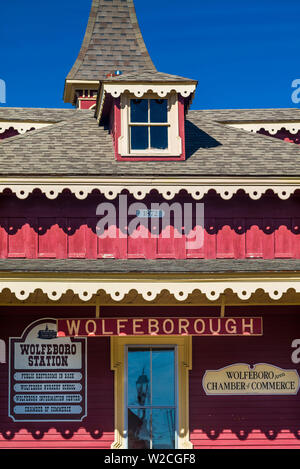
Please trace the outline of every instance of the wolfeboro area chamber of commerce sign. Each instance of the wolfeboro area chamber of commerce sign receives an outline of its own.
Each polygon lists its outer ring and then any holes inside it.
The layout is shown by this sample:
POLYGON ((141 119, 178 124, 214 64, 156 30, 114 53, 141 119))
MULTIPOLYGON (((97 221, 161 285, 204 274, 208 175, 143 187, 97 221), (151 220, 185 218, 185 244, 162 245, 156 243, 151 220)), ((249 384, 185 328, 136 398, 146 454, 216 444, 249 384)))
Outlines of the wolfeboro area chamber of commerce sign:
POLYGON ((244 364, 234 364, 218 370, 212 370, 206 371, 202 382, 204 391, 208 395, 228 395, 296 395, 299 390, 300 382, 297 370, 286 370, 270 364, 261 363, 254 365, 251 369, 250 365, 244 364))
POLYGON ((262 317, 204 317, 174 318, 170 317, 142 318, 130 318, 122 318, 62 319, 57 319, 57 329, 59 337, 98 337, 121 336, 147 336, 160 335, 165 336, 180 335, 203 336, 259 336, 263 335, 262 317))
POLYGON ((49 318, 36 321, 28 326, 20 338, 10 338, 9 355, 9 416, 15 421, 27 422, 32 421, 81 421, 87 414, 87 378, 86 339, 80 338, 57 337, 56 319, 49 318))

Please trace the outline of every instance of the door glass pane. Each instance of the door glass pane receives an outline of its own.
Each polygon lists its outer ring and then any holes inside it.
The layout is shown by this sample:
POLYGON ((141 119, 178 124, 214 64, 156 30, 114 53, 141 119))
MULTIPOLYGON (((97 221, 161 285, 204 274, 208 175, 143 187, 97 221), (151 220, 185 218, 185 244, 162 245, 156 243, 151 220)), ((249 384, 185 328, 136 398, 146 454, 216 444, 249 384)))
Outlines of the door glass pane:
POLYGON ((151 445, 151 411, 146 409, 128 409, 128 449, 150 449, 151 445))
POLYGON ((140 349, 130 349, 128 352, 128 406, 139 406, 150 405, 151 380, 150 375, 150 350, 140 349))
POLYGON ((153 409, 152 414, 152 449, 171 449, 175 448, 175 409, 153 409))
POLYGON ((163 126, 154 126, 156 127, 151 127, 150 135, 151 141, 151 148, 156 149, 167 149, 168 147, 168 128, 163 126))
POLYGON ((174 350, 162 349, 153 349, 152 354, 152 406, 175 406, 175 361, 174 350))
POLYGON ((130 109, 130 113, 131 123, 147 123, 148 121, 148 100, 144 99, 132 99, 131 102, 130 109))
POLYGON ((150 102, 150 122, 153 123, 167 123, 168 121, 167 107, 168 101, 167 99, 151 99, 150 102))
POLYGON ((148 149, 149 145, 149 140, 148 133, 149 131, 147 126, 132 126, 131 129, 131 149, 134 150, 144 150, 148 149))

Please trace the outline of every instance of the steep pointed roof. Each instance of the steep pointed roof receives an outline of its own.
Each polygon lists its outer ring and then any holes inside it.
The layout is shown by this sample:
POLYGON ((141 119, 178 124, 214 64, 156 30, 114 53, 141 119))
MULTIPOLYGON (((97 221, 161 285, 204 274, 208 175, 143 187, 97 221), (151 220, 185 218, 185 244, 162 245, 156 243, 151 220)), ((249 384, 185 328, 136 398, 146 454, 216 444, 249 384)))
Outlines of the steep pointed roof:
POLYGON ((103 79, 107 74, 117 70, 124 72, 130 72, 140 70, 156 70, 149 55, 140 30, 137 19, 133 0, 93 0, 89 19, 85 35, 80 52, 74 64, 67 77, 67 81, 72 80, 97 81, 103 79))

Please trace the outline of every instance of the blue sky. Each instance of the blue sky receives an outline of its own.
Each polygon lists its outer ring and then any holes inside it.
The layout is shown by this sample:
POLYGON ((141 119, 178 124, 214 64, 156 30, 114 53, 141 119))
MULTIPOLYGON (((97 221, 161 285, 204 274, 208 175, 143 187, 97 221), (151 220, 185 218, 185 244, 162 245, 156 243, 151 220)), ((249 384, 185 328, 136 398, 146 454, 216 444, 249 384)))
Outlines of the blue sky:
MULTIPOLYGON (((154 63, 159 71, 193 78, 199 81, 196 97, 192 109, 227 108, 269 108, 300 107, 292 102, 292 81, 300 78, 300 4, 299 0, 254 0, 250 1, 224 0, 134 0, 139 22, 148 49, 154 63)), ((53 0, 49 1, 33 0, 12 0, 1 3, 1 15, 0 42, 1 46, 0 77, 6 84, 7 97, 5 107, 71 107, 62 101, 65 76, 73 64, 79 51, 87 23, 91 0, 53 0)))

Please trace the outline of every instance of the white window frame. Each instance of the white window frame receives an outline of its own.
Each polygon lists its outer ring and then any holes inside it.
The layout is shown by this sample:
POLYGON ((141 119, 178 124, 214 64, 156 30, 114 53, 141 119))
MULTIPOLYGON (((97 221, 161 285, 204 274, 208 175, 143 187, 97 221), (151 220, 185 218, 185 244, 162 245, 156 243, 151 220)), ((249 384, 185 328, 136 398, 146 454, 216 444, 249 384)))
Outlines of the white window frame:
MULTIPOLYGON (((176 157, 182 155, 182 140, 179 134, 179 115, 178 96, 176 92, 171 92, 163 98, 156 94, 152 93, 148 93, 139 98, 132 93, 123 93, 120 98, 121 102, 121 111, 120 115, 121 121, 121 135, 118 140, 118 153, 124 157, 176 157), (164 150, 159 149, 131 150, 130 139, 130 129, 131 125, 130 118, 130 105, 131 99, 168 99, 168 123, 154 124, 159 126, 168 126, 168 148, 164 150)), ((150 126, 153 124, 147 124, 150 126)))
POLYGON ((125 448, 128 449, 128 408, 131 408, 135 406, 128 406, 128 350, 136 348, 141 349, 159 349, 174 350, 174 363, 175 397, 175 406, 145 406, 151 410, 154 408, 175 408, 175 448, 173 449, 178 449, 178 427, 179 423, 178 414, 178 350, 177 345, 167 345, 151 344, 147 345, 145 344, 141 345, 135 344, 130 345, 125 345, 125 352, 126 360, 125 358, 124 381, 125 386, 124 393, 124 400, 125 398, 124 407, 125 414, 124 417, 124 427, 125 444, 125 448))

